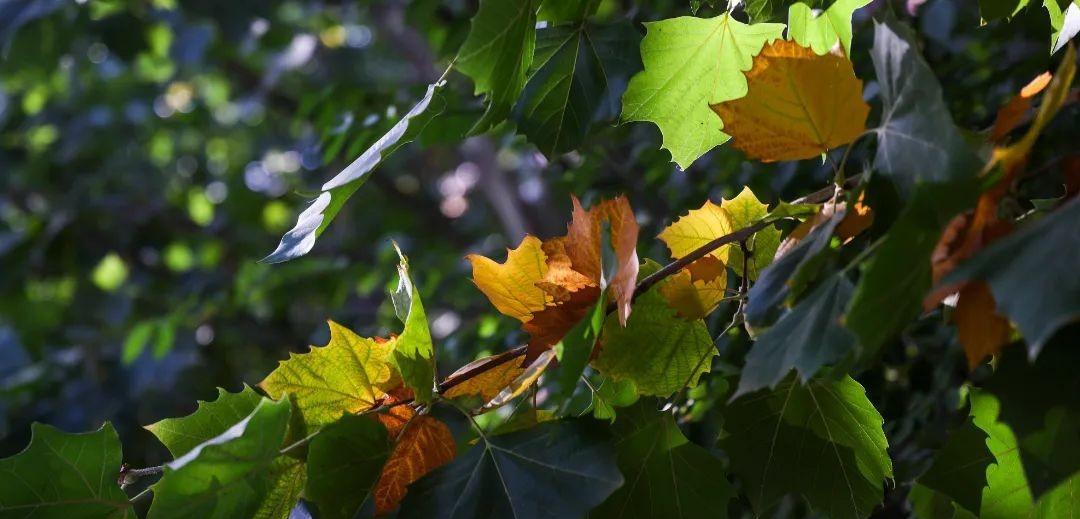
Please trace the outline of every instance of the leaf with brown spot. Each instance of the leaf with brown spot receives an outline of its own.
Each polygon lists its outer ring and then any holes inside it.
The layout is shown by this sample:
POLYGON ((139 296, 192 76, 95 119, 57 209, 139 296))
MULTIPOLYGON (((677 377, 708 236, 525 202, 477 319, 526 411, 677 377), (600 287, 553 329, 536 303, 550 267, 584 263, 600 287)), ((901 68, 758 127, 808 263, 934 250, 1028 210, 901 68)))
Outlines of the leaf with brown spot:
POLYGON ((508 351, 501 354, 483 358, 472 362, 459 369, 449 376, 446 380, 453 380, 483 365, 498 363, 495 367, 488 369, 480 374, 452 387, 444 392, 443 396, 450 398, 456 398, 477 395, 485 402, 489 401, 505 388, 524 371, 521 360, 508 351))
POLYGON ((393 511, 408 492, 408 485, 431 471, 453 460, 456 453, 454 438, 448 427, 441 421, 429 416, 415 416, 415 412, 405 406, 399 406, 412 414, 403 425, 394 430, 387 426, 390 437, 398 439, 373 491, 377 515, 384 515, 393 511))
POLYGON ((766 46, 754 59, 753 68, 745 74, 750 89, 745 97, 709 106, 724 122, 724 131, 732 136, 732 145, 750 158, 769 162, 815 158, 829 150, 851 142, 864 131, 869 107, 862 99, 862 81, 855 77, 850 59, 830 54, 820 55, 791 41, 776 40, 766 46))
POLYGON ((959 294, 954 315, 959 340, 965 352, 971 370, 975 369, 988 356, 996 355, 1009 341, 1011 330, 1010 321, 997 313, 994 298, 987 284, 981 281, 977 281, 966 284, 959 294))

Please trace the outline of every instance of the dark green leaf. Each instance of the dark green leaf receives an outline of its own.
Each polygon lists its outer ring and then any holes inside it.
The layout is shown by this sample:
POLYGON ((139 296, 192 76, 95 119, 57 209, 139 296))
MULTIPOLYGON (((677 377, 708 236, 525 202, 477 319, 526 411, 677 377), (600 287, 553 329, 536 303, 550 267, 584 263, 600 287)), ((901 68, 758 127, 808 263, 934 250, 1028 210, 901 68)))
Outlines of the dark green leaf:
POLYGON ((125 518, 134 517, 128 498, 116 482, 121 466, 121 446, 115 430, 108 422, 95 432, 71 435, 46 424, 34 423, 31 427, 31 442, 25 449, 16 455, 0 460, 0 517, 36 519, 125 518))
POLYGON ((453 462, 430 473, 412 485, 402 505, 399 517, 428 519, 451 518, 509 517, 529 519, 551 517, 581 517, 604 500, 623 484, 609 438, 593 424, 582 420, 543 423, 534 428, 501 436, 481 437, 478 444, 453 462))
POLYGON ((619 467, 627 479, 626 483, 588 516, 599 518, 726 518, 728 502, 734 495, 721 462, 705 449, 688 441, 676 425, 672 413, 658 411, 659 402, 654 399, 647 399, 619 413, 615 426, 615 444, 619 467))
POLYGON ((1034 358, 1057 330, 1080 318, 1080 239, 1076 224, 1080 221, 1080 199, 1075 198, 1056 211, 995 242, 961 265, 942 280, 943 285, 976 279, 988 282, 999 311, 1017 325, 1028 344, 1030 357, 1034 358))
POLYGON ((606 315, 607 299, 606 294, 600 297, 592 310, 567 333, 559 344, 555 346, 559 365, 559 369, 556 376, 557 392, 554 398, 559 401, 569 398, 577 388, 580 378, 589 360, 606 315))
POLYGON ((600 0, 542 0, 539 7, 538 19, 542 21, 546 21, 553 24, 557 23, 577 21, 583 20, 595 13, 600 3, 600 0))
POLYGON ((167 447, 174 458, 182 456, 199 445, 223 433, 235 424, 250 415, 262 398, 250 387, 246 385, 240 393, 230 393, 221 388, 218 389, 218 398, 213 401, 199 402, 196 412, 184 417, 165 419, 144 428, 151 432, 167 447))
POLYGON ((391 452, 392 445, 385 428, 379 421, 369 416, 345 415, 314 438, 309 447, 307 475, 306 497, 318 505, 321 516, 330 519, 353 519, 369 499, 370 492, 378 481, 384 464, 391 452))
POLYGON ((888 446, 882 428, 882 417, 867 399, 861 385, 846 375, 842 380, 815 379, 804 385, 798 384, 793 377, 773 390, 767 390, 737 399, 723 411, 725 435, 718 442, 731 459, 731 471, 742 479, 745 492, 758 514, 765 514, 787 494, 801 495, 815 511, 831 517, 867 517, 883 499, 883 482, 892 476, 892 465, 886 450, 888 446))
POLYGON ((993 461, 993 456, 987 447, 986 442, 988 435, 969 419, 962 425, 951 431, 946 442, 935 454, 933 464, 918 480, 920 484, 946 495, 970 512, 977 514, 981 507, 982 491, 986 483, 986 469, 993 461))
POLYGON ((841 272, 828 277, 772 326, 759 336, 747 355, 736 396, 779 384, 794 368, 803 382, 812 378, 822 366, 835 363, 850 354, 855 344, 854 335, 842 325, 843 313, 852 294, 852 284, 841 272))
POLYGON ((943 99, 940 85, 930 68, 919 53, 911 29, 889 16, 882 22, 875 22, 874 46, 871 52, 884 106, 880 125, 876 130, 878 140, 875 168, 890 177, 903 194, 910 196, 916 185, 922 183, 953 181, 972 177, 980 165, 955 126, 943 99))

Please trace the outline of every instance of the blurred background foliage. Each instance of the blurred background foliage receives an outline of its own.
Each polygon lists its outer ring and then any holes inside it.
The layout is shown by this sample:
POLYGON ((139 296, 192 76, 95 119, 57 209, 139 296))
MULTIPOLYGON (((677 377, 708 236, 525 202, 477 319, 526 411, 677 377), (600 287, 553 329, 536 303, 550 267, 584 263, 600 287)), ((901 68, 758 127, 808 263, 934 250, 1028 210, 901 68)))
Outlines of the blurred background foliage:
MULTIPOLYGON (((447 107, 416 142, 390 157, 345 207, 309 256, 280 265, 261 264, 316 189, 388 129, 444 70, 468 32, 474 0, 273 1, 253 0, 0 0, 0 455, 7 456, 27 444, 31 420, 82 432, 110 419, 121 433, 127 462, 140 466, 160 463, 168 454, 140 425, 192 411, 196 400, 258 382, 288 353, 326 342, 331 318, 365 335, 385 335, 396 326, 386 289, 395 279, 393 239, 406 251, 429 313, 442 375, 479 356, 524 342, 515 321, 498 315, 470 280, 467 252, 500 258, 528 232, 545 238, 563 232, 573 193, 588 202, 627 193, 643 227, 640 256, 667 262, 668 252, 653 237, 668 222, 710 198, 731 197, 748 184, 764 201, 790 200, 826 185, 832 169, 815 161, 770 165, 747 162, 731 147, 719 147, 682 172, 671 163, 652 124, 598 125, 579 151, 547 158, 506 125, 480 137, 463 138, 484 109, 466 77, 453 72, 441 94, 447 107)), ((1012 21, 981 26, 975 1, 896 2, 896 9, 919 30, 925 56, 941 80, 953 116, 962 128, 986 129, 1003 101, 1050 64, 1046 11, 1028 8, 1012 21)), ((953 413, 966 367, 952 330, 938 317, 920 321, 886 352, 884 364, 860 377, 886 421, 899 481, 926 461, 920 438, 946 432, 939 418, 953 413)), ((710 15, 723 7, 686 0, 604 0, 599 16, 642 22, 689 14, 710 15)), ((1065 109, 1040 141, 1030 162, 1036 167, 1072 148, 1078 119, 1075 104, 1065 109)), ((871 17, 883 1, 856 12, 852 56, 869 98, 877 93, 869 58, 871 17)), ((747 340, 737 334, 718 337, 720 370, 741 358, 747 340)), ((725 382, 714 376, 691 394, 691 418, 708 418, 708 385, 725 382)), ((705 421, 694 429, 704 445, 715 426, 705 421)), ((713 313, 713 331, 730 319, 730 310, 713 313)), ((860 148, 850 164, 869 158, 860 148)))

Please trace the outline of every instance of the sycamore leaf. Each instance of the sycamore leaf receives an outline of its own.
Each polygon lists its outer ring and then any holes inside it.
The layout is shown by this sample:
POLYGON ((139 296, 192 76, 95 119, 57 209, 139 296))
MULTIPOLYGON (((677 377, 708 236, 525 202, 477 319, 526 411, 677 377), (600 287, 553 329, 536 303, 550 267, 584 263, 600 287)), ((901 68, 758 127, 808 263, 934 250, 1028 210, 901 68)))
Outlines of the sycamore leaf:
POLYGON ((700 156, 729 138, 722 130, 724 124, 709 110, 709 105, 741 97, 748 91, 743 72, 751 68, 753 56, 758 53, 764 44, 781 36, 784 25, 775 23, 743 24, 726 13, 710 19, 682 17, 646 23, 647 33, 641 44, 641 55, 645 70, 633 76, 623 97, 622 121, 650 121, 656 123, 663 135, 663 148, 669 150, 673 161, 685 170, 700 156))
POLYGON ((305 487, 307 476, 307 466, 304 461, 288 456, 280 456, 271 463, 265 474, 271 479, 270 487, 252 519, 288 519, 297 503, 305 487))
POLYGON ((559 344, 555 348, 559 364, 559 370, 556 376, 556 383, 557 389, 553 398, 564 400, 571 397, 578 385, 579 380, 592 354, 606 316, 607 298, 602 295, 589 313, 565 335, 559 344))
POLYGON ((816 54, 826 54, 839 44, 845 56, 849 56, 852 36, 852 18, 854 11, 869 4, 871 0, 837 0, 823 11, 817 11, 805 2, 794 3, 788 9, 788 37, 804 47, 811 47, 816 54))
POLYGON ((533 386, 555 358, 555 352, 552 348, 541 353, 526 366, 524 370, 493 398, 481 408, 481 413, 504 405, 520 395, 533 386))
POLYGON ((421 518, 425 519, 495 517, 513 517, 517 519, 537 519, 545 517, 582 517, 624 483, 617 467, 609 438, 591 423, 582 420, 545 422, 533 428, 498 436, 481 436, 479 443, 451 463, 433 471, 413 484, 403 502, 399 515, 403 519, 421 518))
POLYGON ((701 374, 710 371, 712 357, 717 353, 706 326, 701 320, 689 321, 680 318, 658 290, 650 290, 636 298, 634 311, 624 328, 613 318, 608 318, 601 335, 602 345, 599 355, 593 362, 594 368, 607 377, 618 380, 631 380, 640 394, 666 396, 684 387, 696 385, 701 374))
POLYGON ((540 4, 537 16, 538 20, 554 23, 577 21, 583 20, 595 13, 600 4, 600 0, 542 0, 540 4))
POLYGON ((1056 0, 1045 0, 1043 4, 1049 15, 1052 32, 1051 37, 1051 54, 1054 54, 1060 50, 1080 32, 1080 3, 1074 0, 1063 9, 1056 0))
POLYGON ((508 250, 505 262, 501 264, 475 253, 466 257, 471 263, 474 282, 496 308, 502 313, 523 322, 530 320, 535 312, 542 311, 550 299, 537 284, 544 279, 548 269, 541 240, 532 236, 526 236, 516 249, 508 250))
POLYGON ((441 105, 429 110, 436 90, 442 83, 428 86, 424 97, 389 130, 343 170, 321 187, 319 196, 298 216, 296 225, 282 237, 276 249, 260 261, 266 263, 281 263, 307 254, 313 247, 315 242, 342 208, 349 197, 366 182, 381 160, 415 138, 441 110, 441 105))
POLYGON ((973 280, 982 280, 988 282, 999 312, 1014 322, 1028 343, 1029 355, 1033 358, 1037 356, 1042 347, 1056 331, 1080 317, 1080 277, 1075 275, 1080 269, 1080 233, 1076 233, 1076 222, 1080 220, 1080 199, 1073 199, 1052 213, 993 243, 945 277, 941 282, 946 285, 973 280))
POLYGON ((892 477, 892 467, 882 426, 882 417, 868 400, 861 385, 848 376, 838 380, 815 379, 803 386, 792 379, 776 388, 737 399, 723 412, 725 434, 717 444, 729 455, 731 471, 742 479, 746 494, 758 515, 765 515, 787 494, 802 496, 814 511, 830 517, 867 517, 882 500, 885 480, 892 477))
POLYGON ((43 519, 107 518, 114 519, 135 517, 127 497, 116 482, 122 461, 120 441, 112 425, 106 422, 98 431, 71 435, 46 424, 32 423, 30 444, 18 454, 0 460, 0 517, 43 519))
POLYGON ((720 265, 718 272, 708 279, 695 279, 694 272, 694 266, 702 262, 702 260, 695 261, 687 268, 677 272, 661 282, 657 288, 669 305, 677 311, 679 316, 687 320, 693 320, 702 319, 709 315, 727 295, 727 272, 722 263, 707 255, 705 263, 715 263, 720 265))
POLYGON ((875 21, 874 45, 871 52, 883 103, 883 112, 880 125, 875 129, 878 139, 874 168, 891 178, 902 193, 909 196, 917 184, 956 181, 972 177, 978 171, 978 161, 965 142, 953 122, 943 98, 941 88, 931 69, 918 52, 911 30, 888 15, 883 23, 875 21))
POLYGON ((613 423, 616 419, 616 408, 631 406, 640 399, 633 381, 626 380, 619 381, 597 375, 599 376, 594 377, 590 389, 596 388, 591 392, 590 410, 592 410, 593 416, 599 420, 608 420, 613 423))
POLYGON ((393 359, 402 380, 408 389, 412 390, 415 400, 419 403, 427 403, 432 399, 435 374, 434 359, 434 351, 427 318, 418 292, 410 278, 407 259, 395 243, 394 247, 399 257, 398 274, 399 278, 397 287, 391 295, 396 314, 405 326, 402 332, 393 342, 393 359))
POLYGON ((735 397, 767 387, 775 387, 794 369, 804 383, 816 374, 823 366, 837 363, 846 357, 855 348, 855 336, 842 325, 843 314, 853 291, 852 284, 841 272, 828 277, 823 281, 772 326, 759 336, 747 355, 735 397))
MULTIPOLYGON (((744 187, 742 191, 735 197, 729 200, 723 198, 721 206, 730 216, 732 228, 736 230, 748 227, 767 217, 769 213, 766 205, 759 200, 749 187, 744 187)), ((747 263, 749 279, 753 280, 757 279, 761 271, 771 263, 780 241, 781 231, 774 226, 768 226, 752 235, 746 242, 748 250, 751 254, 751 260, 747 263)), ((729 263, 736 272, 742 275, 743 256, 741 248, 737 246, 729 246, 729 263)))
POLYGON ((456 453, 454 437, 445 423, 430 416, 414 416, 407 418, 400 431, 390 430, 396 442, 373 491, 377 515, 385 515, 395 510, 408 491, 408 486, 429 472, 452 461, 456 453))
POLYGON ((312 346, 310 352, 305 354, 292 354, 258 385, 272 398, 279 399, 292 396, 305 424, 311 429, 334 422, 344 414, 361 412, 377 406, 388 390, 398 385, 399 378, 393 366, 394 341, 364 338, 330 320, 330 341, 324 347, 312 346))
POLYGON ((598 508, 589 514, 589 518, 642 518, 670 517, 682 519, 697 518, 726 518, 728 502, 734 497, 734 491, 727 479, 723 463, 707 450, 688 441, 677 426, 672 413, 658 411, 659 402, 649 399, 621 412, 615 423, 615 446, 620 470, 631 478, 598 508))
POLYGON ((329 425, 311 440, 308 452, 308 471, 305 495, 318 506, 321 517, 332 519, 352 519, 370 499, 369 494, 379 479, 391 451, 392 439, 388 437, 386 428, 377 420, 369 416, 345 415, 340 420, 329 425))
POLYGON ((519 129, 548 157, 576 149, 586 137, 594 122, 615 116, 608 108, 606 99, 619 97, 631 73, 641 68, 639 57, 626 49, 637 49, 641 35, 627 22, 608 25, 583 23, 542 28, 538 31, 535 61, 536 69, 530 77, 514 110, 519 129))
POLYGON ((763 48, 753 61, 753 68, 745 75, 749 88, 747 96, 709 106, 724 121, 724 130, 733 137, 733 146, 745 153, 748 158, 769 162, 817 158, 829 150, 851 142, 863 132, 869 107, 862 99, 862 81, 855 78, 850 60, 831 54, 819 55, 791 41, 776 40, 763 48))
POLYGON ((970 370, 974 370, 986 357, 995 355, 1008 343, 1011 333, 1011 326, 1008 320, 997 313, 994 298, 988 286, 982 282, 967 283, 960 291, 953 317, 957 327, 957 337, 965 352, 970 370))
POLYGON ((1002 519, 1029 516, 1034 507, 1034 500, 1026 479, 1016 437, 1011 429, 1005 424, 998 421, 1000 404, 994 396, 981 391, 973 391, 970 396, 971 412, 975 424, 988 435, 986 446, 994 456, 994 464, 990 465, 986 472, 986 486, 983 490, 978 516, 983 518, 1002 519))
POLYGON ((982 490, 986 483, 986 470, 994 459, 985 442, 989 436, 969 419, 960 426, 951 431, 946 442, 935 454, 932 465, 918 480, 920 484, 946 495, 972 513, 977 513, 981 508, 982 490))
POLYGON ((485 402, 490 401, 513 381, 521 375, 524 369, 520 358, 509 351, 500 354, 476 360, 462 367, 449 376, 446 380, 452 380, 481 366, 493 363, 498 363, 496 367, 488 369, 480 374, 450 388, 441 394, 447 398, 457 398, 477 395, 485 402))
POLYGON ((167 464, 163 477, 153 485, 154 499, 147 517, 151 519, 186 517, 227 518, 256 515, 267 497, 277 485, 279 475, 272 471, 281 456, 279 452, 285 437, 290 417, 290 404, 289 400, 273 401, 264 398, 252 413, 218 436, 200 444, 187 453, 167 464))
MULTIPOLYGON (((678 259, 685 256, 716 239, 737 230, 731 214, 720 205, 714 203, 707 199, 701 208, 689 211, 686 215, 682 216, 668 226, 657 237, 666 244, 673 258, 678 259)), ((724 264, 729 264, 731 246, 727 245, 710 252, 709 255, 724 264)))
POLYGON ((533 58, 536 36, 536 0, 481 0, 477 14, 472 19, 469 33, 456 58, 456 68, 474 80, 476 95, 487 94, 487 108, 483 116, 472 128, 471 133, 482 133, 498 124, 510 114, 513 105, 524 87, 527 73, 533 58))
POLYGON ((145 428, 154 434, 167 448, 174 457, 182 456, 200 444, 223 433, 229 428, 250 415, 262 398, 246 384, 240 393, 230 393, 219 387, 216 401, 199 402, 196 412, 184 417, 164 419, 145 428))
POLYGON ((1048 71, 1035 78, 1024 87, 1003 106, 998 112, 990 132, 989 141, 999 144, 1012 131, 1021 124, 1024 116, 1031 107, 1032 99, 1041 92, 1050 82, 1052 76, 1048 71))

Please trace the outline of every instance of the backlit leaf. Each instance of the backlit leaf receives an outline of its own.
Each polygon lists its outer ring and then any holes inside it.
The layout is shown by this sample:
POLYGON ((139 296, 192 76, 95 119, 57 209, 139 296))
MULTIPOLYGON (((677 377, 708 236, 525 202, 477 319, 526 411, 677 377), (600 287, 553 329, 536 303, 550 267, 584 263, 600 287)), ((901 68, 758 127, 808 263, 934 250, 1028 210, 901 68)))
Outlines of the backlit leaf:
MULTIPOLYGON (((721 205, 730 217, 732 226, 734 230, 745 228, 767 217, 769 213, 766 204, 762 203, 749 187, 744 187, 742 191, 735 197, 729 200, 724 198, 721 205)), ((757 279, 761 271, 772 262, 780 241, 781 231, 774 226, 768 226, 755 233, 747 240, 746 244, 752 259, 747 263, 749 279, 753 280, 757 279)), ((741 246, 729 246, 729 265, 742 276, 743 256, 741 246)))
POLYGON ((806 2, 793 3, 788 10, 788 38, 805 47, 811 47, 816 54, 827 54, 835 47, 839 46, 845 56, 849 56, 852 36, 852 18, 854 11, 869 4, 871 0, 837 0, 822 11, 818 11, 806 2))
POLYGON ((524 370, 522 359, 511 352, 504 353, 476 360, 460 368, 448 377, 447 380, 452 380, 481 366, 493 363, 498 363, 496 367, 488 369, 476 376, 472 376, 463 382, 448 389, 441 394, 447 398, 456 398, 477 395, 485 402, 490 401, 513 381, 521 375, 524 370))
POLYGON ((419 294, 410 277, 407 260, 395 243, 395 249, 399 255, 398 274, 398 286, 392 294, 392 299, 397 315, 404 325, 402 333, 393 340, 393 359, 402 380, 413 393, 417 403, 427 403, 432 399, 434 382, 434 350, 426 314, 419 294))
POLYGON ((169 450, 174 457, 182 456, 200 444, 221 434, 238 422, 250 415, 262 398, 252 389, 246 385, 240 393, 230 393, 219 387, 217 400, 198 403, 198 409, 193 413, 185 417, 164 419, 145 428, 154 434, 169 450))
POLYGON ((430 416, 414 416, 408 420, 401 431, 396 434, 396 442, 373 491, 375 499, 376 514, 383 515, 395 510, 408 491, 408 486, 429 472, 452 461, 456 452, 454 437, 444 422, 430 416))
POLYGON ((524 322, 532 318, 533 314, 542 310, 550 299, 537 285, 545 276, 548 270, 541 240, 532 236, 526 236, 516 249, 508 250, 507 259, 501 264, 482 256, 474 254, 466 257, 472 265, 474 282, 496 308, 504 314, 524 322))
POLYGON ((470 133, 482 133, 503 121, 510 113, 513 105, 524 87, 527 73, 533 58, 536 36, 535 32, 537 0, 483 0, 471 22, 471 29, 456 58, 456 68, 473 79, 475 86, 475 95, 487 95, 487 108, 483 116, 472 129, 470 133))

